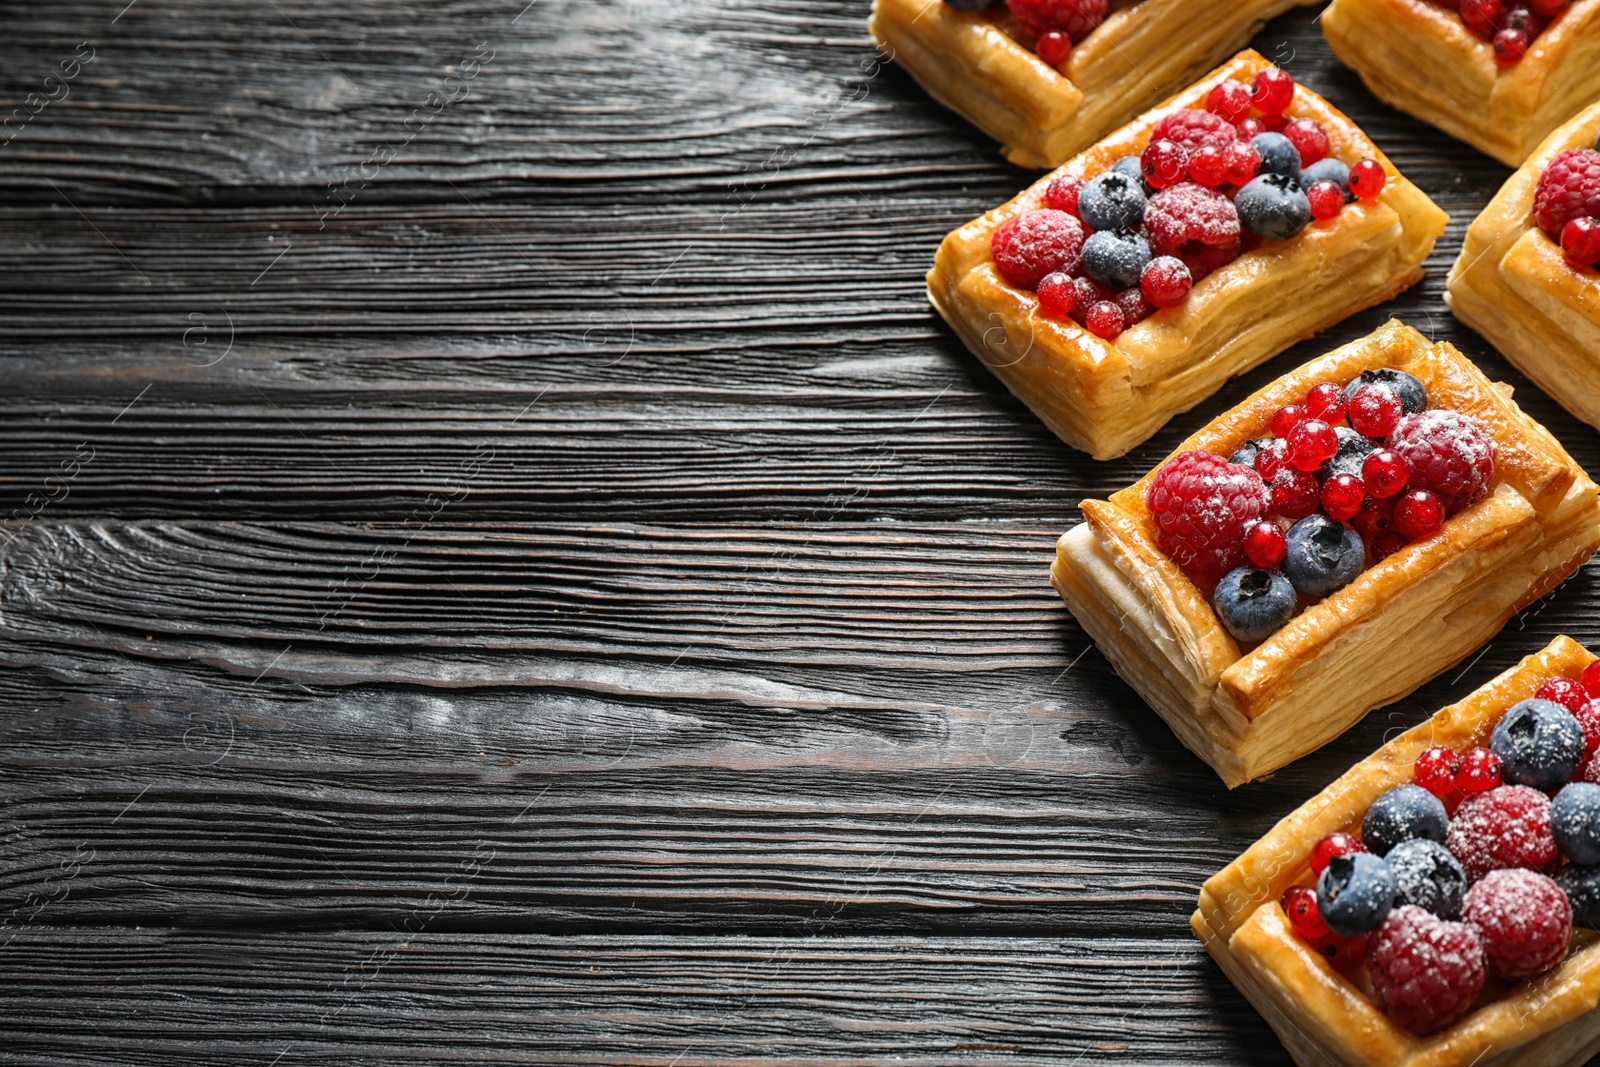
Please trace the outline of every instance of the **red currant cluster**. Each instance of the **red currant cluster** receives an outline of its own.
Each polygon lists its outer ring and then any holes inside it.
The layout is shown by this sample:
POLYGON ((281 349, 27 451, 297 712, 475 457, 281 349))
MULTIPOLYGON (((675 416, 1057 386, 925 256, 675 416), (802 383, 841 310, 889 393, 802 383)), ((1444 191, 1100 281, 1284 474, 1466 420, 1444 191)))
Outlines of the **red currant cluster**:
POLYGON ((1570 149, 1555 156, 1542 172, 1535 191, 1534 220, 1547 236, 1559 243, 1568 262, 1578 269, 1600 268, 1600 140, 1597 147, 1570 149))
POLYGON ((1458 12, 1464 25, 1475 34, 1492 44, 1497 62, 1503 67, 1513 66, 1521 60, 1537 37, 1570 6, 1571 0, 1434 0, 1438 5, 1458 12))
POLYGON ((1007 0, 1007 7, 1024 31, 1034 37, 1034 51, 1046 63, 1059 68, 1068 60, 1075 42, 1080 42, 1103 21, 1109 10, 1108 0, 1007 0))

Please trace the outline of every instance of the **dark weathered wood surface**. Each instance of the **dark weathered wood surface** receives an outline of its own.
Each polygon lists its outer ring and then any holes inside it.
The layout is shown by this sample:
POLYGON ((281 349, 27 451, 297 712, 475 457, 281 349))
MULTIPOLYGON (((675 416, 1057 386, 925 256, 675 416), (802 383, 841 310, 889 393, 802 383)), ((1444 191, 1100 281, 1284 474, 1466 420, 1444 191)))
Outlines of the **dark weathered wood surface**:
POLYGON ((1200 881, 1353 760, 1560 632, 1600 642, 1593 566, 1516 621, 1480 655, 1267 782, 1227 793, 1110 671, 1045 583, 1053 543, 1083 496, 1118 488, 1199 423, 1282 369, 1397 315, 1479 358, 1593 470, 1600 443, 1449 316, 1439 294, 1465 225, 1507 174, 1501 166, 1378 104, 1328 54, 1309 11, 1279 19, 1256 44, 1348 111, 1455 217, 1423 285, 1236 382, 1124 460, 1099 465, 1055 442, 927 309, 920 280, 939 237, 1030 179, 869 49, 863 1, 393 4, 67 2, 11 12, 0 51, 2 114, 77 55, 94 57, 0 149, 0 516, 0 909, 0 1058, 33 1063, 1107 1063, 1286 1063, 1274 1038, 1190 938, 1185 921, 1200 881), (457 96, 424 121, 430 92, 457 96))

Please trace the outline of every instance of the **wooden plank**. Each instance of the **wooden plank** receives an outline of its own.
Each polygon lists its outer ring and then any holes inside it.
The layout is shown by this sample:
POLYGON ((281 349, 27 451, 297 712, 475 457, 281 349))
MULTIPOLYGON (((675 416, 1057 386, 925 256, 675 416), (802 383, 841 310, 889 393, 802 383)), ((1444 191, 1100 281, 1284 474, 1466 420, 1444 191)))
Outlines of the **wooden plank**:
POLYGON ((8 945, 0 986, 9 1053, 38 1064, 193 1062, 445 1064, 565 1063, 692 1067, 733 1064, 904 1065, 1019 1062, 1080 1065, 1155 1062, 1285 1064, 1289 1059, 1193 940, 850 937, 682 939, 646 936, 552 937, 437 932, 455 902, 405 916, 400 931, 331 935, 189 932, 178 930, 29 930, 8 945))

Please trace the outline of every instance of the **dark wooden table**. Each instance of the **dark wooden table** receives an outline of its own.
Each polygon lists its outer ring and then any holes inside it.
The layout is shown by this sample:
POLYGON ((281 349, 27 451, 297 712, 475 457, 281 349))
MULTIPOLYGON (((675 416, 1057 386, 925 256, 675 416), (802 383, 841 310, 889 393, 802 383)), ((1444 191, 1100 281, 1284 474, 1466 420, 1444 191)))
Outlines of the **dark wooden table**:
POLYGON ((865 0, 365 3, 354 0, 61 0, 9 10, 0 52, 4 102, 0 222, 0 486, 6 526, 0 611, 0 1059, 57 1064, 809 1063, 1286 1063, 1280 1045, 1194 942, 1185 923, 1200 881, 1359 756, 1561 632, 1597 641, 1593 566, 1513 622, 1484 652, 1270 781, 1227 792, 1110 670, 1045 582, 1053 545, 1083 497, 1120 487, 1203 421, 1284 369, 1397 315, 1482 361, 1593 470, 1600 442, 1449 316, 1440 289, 1465 227, 1508 171, 1376 101, 1329 56, 1309 11, 1280 18, 1255 45, 1352 114, 1455 219, 1421 286, 1238 381, 1125 459, 1099 465, 1059 443, 974 360, 926 305, 921 277, 941 236, 1031 180, 869 48, 865 0))

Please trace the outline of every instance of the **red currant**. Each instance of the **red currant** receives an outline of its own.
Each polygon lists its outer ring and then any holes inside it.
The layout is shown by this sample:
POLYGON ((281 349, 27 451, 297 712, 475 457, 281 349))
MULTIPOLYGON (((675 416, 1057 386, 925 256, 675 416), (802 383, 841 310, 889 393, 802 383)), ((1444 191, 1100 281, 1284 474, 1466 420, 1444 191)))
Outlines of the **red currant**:
POLYGON ((1274 436, 1280 438, 1286 438, 1292 429, 1311 416, 1303 406, 1291 404, 1283 407, 1274 412, 1269 421, 1269 428, 1274 436))
POLYGON ((1072 277, 1062 272, 1054 272, 1041 279, 1036 291, 1038 296, 1040 312, 1048 318, 1064 320, 1069 317, 1076 303, 1076 287, 1072 277))
POLYGON ((1374 561, 1380 561, 1404 548, 1410 543, 1406 536, 1394 530, 1390 529, 1382 532, 1372 539, 1369 546, 1369 551, 1374 561))
POLYGON ((1277 67, 1270 67, 1261 71, 1255 76, 1252 87, 1253 105, 1264 115, 1279 115, 1286 111, 1294 97, 1295 81, 1289 73, 1277 67))
POLYGON ((1236 79, 1229 79, 1220 83, 1209 92, 1206 105, 1208 110, 1231 123, 1236 123, 1247 116, 1252 104, 1250 88, 1236 79))
POLYGON ((1392 431, 1403 414, 1403 405, 1393 389, 1384 384, 1376 383, 1361 387, 1351 399, 1349 410, 1350 426, 1368 437, 1385 437, 1392 431))
POLYGON ((1352 974, 1364 964, 1370 934, 1362 934, 1348 939, 1331 933, 1313 942, 1313 947, 1324 956, 1335 970, 1343 974, 1352 974))
POLYGON ((1319 875, 1325 870, 1332 859, 1348 854, 1368 851, 1363 843, 1352 835, 1342 832, 1334 832, 1319 840, 1311 852, 1309 863, 1313 872, 1319 875))
POLYGON ((1086 183, 1082 179, 1072 175, 1062 174, 1052 179, 1045 192, 1045 203, 1048 208, 1065 211, 1075 216, 1078 212, 1078 203, 1079 197, 1086 183))
POLYGON ((1320 504, 1321 487, 1313 474, 1285 465, 1277 473, 1270 485, 1273 511, 1293 521, 1303 518, 1315 511, 1320 504))
POLYGON ((1332 382, 1325 382, 1317 385, 1308 391, 1304 405, 1310 416, 1331 423, 1343 422, 1346 412, 1346 404, 1343 388, 1332 382))
POLYGON ((1339 217, 1344 205, 1344 191, 1338 184, 1330 180, 1324 180, 1313 183, 1306 193, 1312 217, 1320 221, 1327 221, 1339 217))
POLYGON ((1487 38, 1494 32, 1503 10, 1502 0, 1461 0, 1460 9, 1460 16, 1464 25, 1470 30, 1481 37, 1487 38))
POLYGON ((1189 160, 1189 177, 1197 183, 1208 188, 1214 188, 1223 184, 1228 177, 1224 150, 1214 145, 1203 145, 1194 151, 1189 160))
POLYGON ((1502 783, 1502 766, 1500 758, 1488 749, 1480 747, 1466 752, 1461 759, 1461 768, 1456 781, 1457 787, 1465 794, 1475 794, 1499 787, 1502 783))
POLYGON ((1264 115, 1260 121, 1265 131, 1282 133, 1286 128, 1290 120, 1286 114, 1276 114, 1272 115, 1264 115))
POLYGON ((1244 544, 1246 555, 1254 566, 1265 569, 1276 569, 1285 557, 1287 548, 1286 536, 1281 528, 1275 523, 1268 521, 1258 521, 1247 529, 1244 544))
POLYGON ((1357 515, 1351 522, 1366 543, 1370 544, 1381 534, 1391 529, 1394 504, 1393 499, 1381 499, 1370 495, 1370 490, 1357 515))
POLYGON ((1502 67, 1512 67, 1522 60, 1531 44, 1531 39, 1527 30, 1518 28, 1508 28, 1497 31, 1491 40, 1497 64, 1502 67))
POLYGON ((1387 176, 1381 164, 1372 159, 1364 159, 1357 162, 1351 169, 1348 181, 1351 192, 1361 200, 1368 201, 1376 199, 1386 184, 1387 176))
POLYGON ((1037 39, 1035 51, 1040 59, 1051 66, 1058 67, 1068 59, 1072 50, 1072 40, 1069 35, 1058 31, 1050 31, 1043 34, 1037 39))
POLYGON ((1264 480, 1270 482, 1286 465, 1286 442, 1279 438, 1272 438, 1263 443, 1256 454, 1255 467, 1264 480))
POLYGON ((1251 117, 1240 120, 1235 126, 1241 141, 1247 143, 1261 133, 1268 132, 1267 127, 1262 120, 1251 117))
POLYGON ((1580 267, 1593 267, 1600 264, 1600 221, 1590 217, 1583 216, 1568 220, 1561 233, 1561 248, 1569 262, 1580 267))
POLYGON ((1085 316, 1085 324, 1090 332, 1103 339, 1109 340, 1118 336, 1125 327, 1125 316, 1121 307, 1113 301, 1103 300, 1088 307, 1085 316))
POLYGON ((1580 677, 1580 682, 1592 697, 1600 697, 1600 658, 1586 666, 1580 677))
POLYGON ((1338 452, 1338 440, 1334 427, 1320 418, 1307 418, 1296 425, 1287 436, 1288 454, 1291 464, 1302 471, 1314 471, 1338 452))
POLYGON ((1571 0, 1528 0, 1530 8, 1534 14, 1546 19, 1553 19, 1564 11, 1569 4, 1571 0))
POLYGON ((1329 135, 1323 126, 1316 121, 1308 118, 1299 118, 1288 122, 1282 132, 1295 146, 1300 153, 1303 166, 1308 166, 1327 157, 1331 147, 1329 135))
POLYGON ((1141 274, 1140 285, 1146 300, 1158 307, 1171 307, 1182 303, 1192 287, 1192 276, 1188 267, 1181 260, 1171 256, 1160 256, 1153 259, 1146 265, 1141 274))
POLYGON ((1397 499, 1393 523, 1396 530, 1413 540, 1429 537, 1438 532, 1444 519, 1444 511, 1442 502, 1438 495, 1428 490, 1412 490, 1403 494, 1397 499))
POLYGON ((1458 789, 1456 780, 1462 768, 1461 757, 1447 746, 1433 746, 1423 751, 1417 758, 1414 765, 1414 777, 1416 784, 1439 797, 1444 797, 1458 789))
POLYGON ((1321 499, 1324 511, 1332 518, 1344 521, 1352 519, 1359 511, 1366 494, 1361 479, 1349 473, 1340 473, 1329 478, 1323 487, 1321 499))
POLYGON ((1302 886, 1294 886, 1285 891, 1280 902, 1296 934, 1309 941, 1325 936, 1330 932, 1326 924, 1321 918, 1315 890, 1302 886))
POLYGON ((1578 682, 1563 678, 1553 678, 1544 682, 1535 693, 1536 698, 1553 701, 1575 712, 1589 702, 1590 698, 1583 686, 1578 682))
POLYGON ((1141 169, 1146 181, 1153 187, 1159 189, 1166 188, 1182 181, 1187 174, 1189 159, 1187 150, 1177 143, 1167 140, 1158 140, 1150 144, 1141 156, 1141 169))
POLYGON ((1246 184, 1260 172, 1261 158, 1259 152, 1247 142, 1236 142, 1222 149, 1227 181, 1236 185, 1246 184))
POLYGON ((1412 475, 1410 465, 1403 457, 1387 449, 1378 449, 1367 456, 1363 462, 1362 479, 1367 492, 1372 496, 1382 499, 1394 496, 1404 489, 1412 475))

